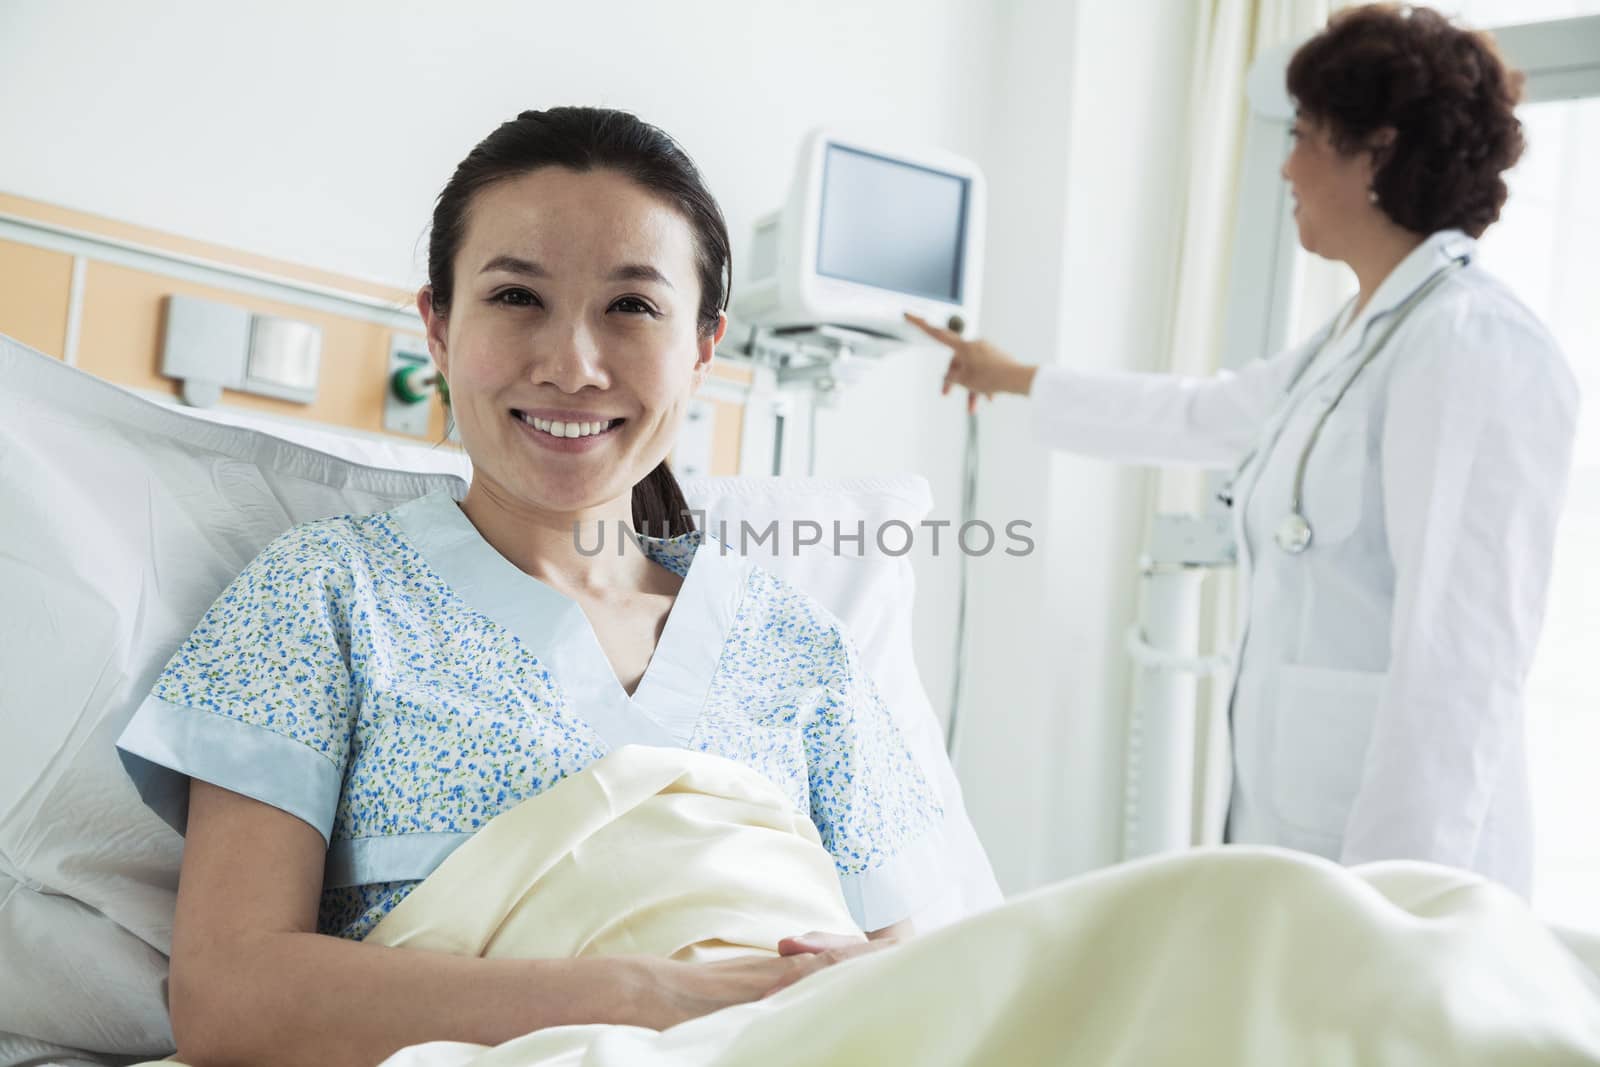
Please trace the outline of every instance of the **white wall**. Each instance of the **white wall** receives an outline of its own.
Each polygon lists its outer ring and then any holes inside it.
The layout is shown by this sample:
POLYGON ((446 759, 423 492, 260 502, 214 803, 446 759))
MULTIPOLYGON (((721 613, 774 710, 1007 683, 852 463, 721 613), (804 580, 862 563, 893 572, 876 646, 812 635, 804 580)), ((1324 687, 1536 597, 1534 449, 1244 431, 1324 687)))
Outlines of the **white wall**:
MULTIPOLYGON (((974 822, 990 849, 1003 889, 1013 893, 1047 880, 1059 869, 1051 855, 1058 835, 1098 838, 1097 800, 1090 809, 1064 814, 1056 805, 1057 784, 1068 764, 1060 746, 1068 715, 1083 712, 1063 706, 1054 690, 1054 665, 1070 654, 1060 641, 1060 609, 1069 604, 1085 612, 1104 613, 1074 594, 1062 603, 1053 590, 1063 579, 1052 573, 1058 533, 1051 521, 1050 457, 1034 440, 1023 401, 1006 397, 981 410, 980 513, 999 528, 1014 518, 1030 522, 1037 550, 1026 558, 997 555, 974 561, 970 638, 959 762, 974 822)), ((1060 311, 1076 150, 1070 125, 1078 93, 1074 68, 1081 50, 1079 5, 1022 0, 1006 6, 985 164, 990 183, 990 223, 984 333, 993 341, 1027 362, 1052 363, 1064 349, 1060 311)))
MULTIPOLYGON (((1016 0, 1003 32, 988 166, 992 208, 985 330, 992 339, 1029 361, 1095 368, 1154 368, 1164 345, 1178 237, 1177 215, 1194 6, 1157 2, 1016 0)), ((1131 674, 1121 650, 1123 633, 1132 621, 1146 498, 1145 475, 1097 462, 1043 452, 1032 433, 1025 402, 1001 400, 986 416, 982 511, 1034 520, 1041 550, 1027 560, 991 559, 980 563, 965 750, 960 761, 975 821, 992 850, 1003 886, 1013 892, 1111 862, 1119 849, 1123 716, 1131 674)))
MULTIPOLYGON (((483 0, 459 4, 290 0, 271 5, 179 0, 133 5, 107 0, 3 0, 0 16, 0 190, 320 267, 406 286, 421 282, 424 231, 435 192, 474 141, 520 109, 582 102, 630 108, 674 133, 703 167, 728 216, 737 250, 746 243, 752 218, 781 203, 801 134, 817 123, 934 145, 975 157, 987 170, 991 204, 983 332, 1027 360, 1103 366, 1145 366, 1160 348, 1176 232, 1174 217, 1193 10, 1159 0, 823 0, 808 2, 611 0, 592 5, 483 0)), ((981 515, 997 527, 1015 518, 1031 520, 1039 550, 1022 561, 997 553, 975 562, 962 775, 976 824, 1011 892, 1110 861, 1116 852, 1122 709, 1129 675, 1118 649, 1131 613, 1144 500, 1142 475, 1045 453, 1033 442, 1020 401, 984 411, 981 515)), ((819 474, 918 470, 933 482, 937 517, 956 519, 963 422, 959 400, 936 397, 943 360, 931 352, 888 359, 820 419, 819 474)), ((936 708, 948 697, 957 560, 919 557, 918 657, 936 708)))
MULTIPOLYGON (((1021 359, 1089 368, 1155 369, 1165 347, 1179 235, 1185 107, 1194 32, 1195 7, 1150 0, 1012 0, 992 7, 996 20, 985 134, 974 150, 989 180, 990 213, 982 333, 1021 359)), ((1046 452, 1033 436, 1026 402, 1005 398, 982 410, 979 516, 1000 530, 1014 518, 1031 522, 1038 549, 1021 560, 998 552, 972 562, 971 629, 959 767, 973 818, 1009 893, 1113 862, 1119 851, 1123 720, 1132 675, 1122 652, 1123 633, 1133 621, 1148 488, 1144 473, 1046 452)), ((905 353, 886 363, 823 416, 819 466, 825 474, 904 466, 908 455, 934 482, 937 517, 958 519, 963 404, 936 396, 944 360, 905 353)), ((947 701, 958 558, 919 556, 918 659, 936 708, 947 701)))
POLYGON ((341 272, 404 285, 422 281, 423 232, 436 194, 457 161, 494 126, 525 108, 580 103, 633 109, 680 139, 704 169, 741 246, 753 217, 781 203, 798 139, 814 123, 843 121, 967 151, 982 126, 991 20, 986 4, 955 0, 793 3, 776 0, 610 0, 594 4, 483 0, 452 4, 401 0, 284 0, 268 4, 178 0, 133 4, 112 0, 5 0, 0 15, 0 189, 341 272))

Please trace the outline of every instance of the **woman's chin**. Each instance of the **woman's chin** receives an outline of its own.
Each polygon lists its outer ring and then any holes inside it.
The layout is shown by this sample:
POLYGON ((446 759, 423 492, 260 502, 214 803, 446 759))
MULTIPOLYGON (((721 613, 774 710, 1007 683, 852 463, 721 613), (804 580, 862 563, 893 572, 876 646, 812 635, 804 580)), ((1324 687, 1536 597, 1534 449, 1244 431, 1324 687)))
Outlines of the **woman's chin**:
POLYGON ((495 495, 505 497, 519 508, 547 515, 582 515, 615 510, 631 516, 631 495, 633 484, 644 477, 647 470, 631 481, 627 472, 618 470, 613 463, 597 464, 605 469, 585 472, 570 470, 554 477, 548 466, 563 466, 567 464, 538 464, 541 470, 516 457, 519 462, 487 464, 480 468, 479 476, 490 481, 497 487, 495 495))
POLYGON ((1297 209, 1293 216, 1299 243, 1305 251, 1315 254, 1314 240, 1312 235, 1297 209))
POLYGON ((1323 259, 1334 261, 1340 258, 1329 252, 1326 245, 1315 231, 1301 226, 1299 242, 1305 252, 1323 259))
POLYGON ((629 487, 623 487, 614 493, 598 489, 594 483, 576 484, 559 484, 523 482, 517 486, 518 495, 528 504, 544 512, 559 514, 578 514, 602 510, 627 494, 629 487))

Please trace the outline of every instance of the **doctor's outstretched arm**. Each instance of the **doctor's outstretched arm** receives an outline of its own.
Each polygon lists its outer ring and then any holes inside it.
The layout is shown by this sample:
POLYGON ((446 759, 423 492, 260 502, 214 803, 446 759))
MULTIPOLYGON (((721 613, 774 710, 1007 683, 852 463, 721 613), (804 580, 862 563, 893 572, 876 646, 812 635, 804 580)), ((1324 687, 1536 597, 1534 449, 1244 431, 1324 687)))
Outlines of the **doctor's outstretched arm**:
POLYGON ((1201 377, 1131 372, 1085 372, 1058 365, 1036 366, 1022 363, 987 341, 967 339, 908 313, 906 320, 953 351, 941 392, 957 387, 968 389, 968 411, 975 411, 978 398, 1011 393, 1029 398, 1037 433, 1051 447, 1126 463, 1228 467, 1239 461, 1254 445, 1264 425, 1283 400, 1295 370, 1305 353, 1303 346, 1251 364, 1238 372, 1201 377))

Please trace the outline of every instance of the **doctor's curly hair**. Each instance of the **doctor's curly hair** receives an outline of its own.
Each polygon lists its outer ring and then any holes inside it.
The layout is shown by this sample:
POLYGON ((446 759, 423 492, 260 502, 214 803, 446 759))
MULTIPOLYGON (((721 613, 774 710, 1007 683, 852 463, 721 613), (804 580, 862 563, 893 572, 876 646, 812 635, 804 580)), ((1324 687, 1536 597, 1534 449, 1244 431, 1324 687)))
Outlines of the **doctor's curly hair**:
POLYGON ((1348 8, 1334 14, 1325 28, 1296 51, 1287 71, 1287 88, 1302 113, 1328 126, 1336 149, 1350 155, 1371 145, 1374 135, 1388 127, 1395 131, 1391 145, 1380 149, 1373 185, 1379 206, 1397 224, 1420 235, 1454 227, 1478 238, 1498 217, 1508 195, 1501 173, 1515 164, 1524 150, 1522 127, 1513 110, 1521 95, 1524 75, 1505 66, 1490 35, 1459 28, 1433 9, 1384 3, 1348 8))

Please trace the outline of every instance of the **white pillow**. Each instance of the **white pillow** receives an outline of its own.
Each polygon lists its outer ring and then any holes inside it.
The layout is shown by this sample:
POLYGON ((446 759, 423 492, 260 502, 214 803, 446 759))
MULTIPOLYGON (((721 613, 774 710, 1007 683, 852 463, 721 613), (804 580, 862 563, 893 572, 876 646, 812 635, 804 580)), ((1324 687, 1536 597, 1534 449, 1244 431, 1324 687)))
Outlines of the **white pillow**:
MULTIPOLYGON (((163 991, 181 839, 139 801, 116 756, 113 741, 170 656, 228 582, 274 537, 295 523, 336 514, 376 512, 442 487, 459 497, 465 489, 466 460, 451 453, 250 421, 322 448, 435 473, 366 467, 262 432, 203 419, 152 403, 0 336, 0 502, 0 774, 0 1030, 79 1048, 120 1053, 164 1053, 172 1047, 163 991)), ((868 559, 833 558, 831 543, 795 556, 751 555, 834 610, 856 636, 872 674, 954 817, 961 882, 917 920, 926 928, 1000 901, 997 885, 971 827, 911 656, 911 570, 908 560, 885 557, 870 544, 873 524, 895 518, 914 524, 929 508, 922 479, 826 483, 786 479, 713 479, 684 484, 691 505, 707 509, 710 525, 796 519, 868 523, 868 559)))
POLYGON ((424 473, 439 473, 455 475, 465 481, 470 479, 471 465, 465 454, 454 447, 432 446, 352 431, 321 428, 314 424, 273 417, 235 408, 184 408, 176 409, 188 417, 256 430, 364 466, 424 473))
POLYGON ((107 1056, 85 1052, 15 1035, 0 1033, 0 1067, 125 1067, 136 1062, 133 1058, 107 1056))
POLYGON ((0 1031, 97 1051, 164 1054, 172 1048, 163 992, 181 839, 140 802, 115 753, 113 741, 168 659, 216 596, 270 540, 292 524, 334 514, 376 512, 440 487, 462 492, 461 479, 362 467, 249 430, 203 422, 142 399, 0 336, 0 624, 0 1031))

